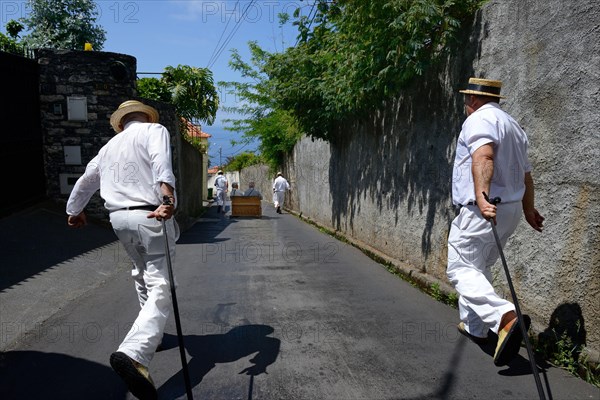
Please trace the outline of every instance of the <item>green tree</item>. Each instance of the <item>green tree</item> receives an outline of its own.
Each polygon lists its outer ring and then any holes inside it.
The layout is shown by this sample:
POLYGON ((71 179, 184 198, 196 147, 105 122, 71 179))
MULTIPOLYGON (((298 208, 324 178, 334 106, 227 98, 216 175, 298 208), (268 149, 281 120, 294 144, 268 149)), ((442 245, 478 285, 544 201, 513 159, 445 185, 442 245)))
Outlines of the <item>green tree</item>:
POLYGON ((178 65, 177 67, 167 66, 163 75, 162 80, 170 91, 172 96, 171 101, 174 105, 179 115, 191 121, 203 121, 210 125, 213 123, 219 106, 219 98, 214 84, 212 72, 206 68, 201 68, 182 65, 178 65))
POLYGON ((6 25, 6 30, 9 36, 14 39, 16 40, 18 38, 19 34, 24 28, 24 26, 20 23, 19 22, 14 20, 10 20, 6 25))
POLYGON ((98 15, 96 4, 91 0, 28 0, 28 6, 30 10, 29 16, 20 20, 25 26, 28 33, 23 38, 23 43, 30 48, 45 48, 83 50, 85 42, 92 43, 94 49, 101 50, 106 39, 106 33, 103 28, 95 23, 98 15))
POLYGON ((333 126, 346 119, 353 119, 379 107, 388 98, 397 94, 416 77, 447 53, 454 38, 462 23, 472 17, 486 0, 338 0, 334 2, 326 0, 317 0, 316 14, 311 17, 295 15, 299 33, 297 46, 287 49, 285 53, 274 55, 265 66, 265 72, 270 76, 276 102, 280 107, 293 113, 304 132, 312 136, 330 140, 333 126))
POLYGON ((259 164, 263 162, 263 158, 253 152, 244 152, 232 157, 228 157, 226 163, 223 167, 224 170, 229 171, 239 171, 246 167, 253 165, 259 164))
POLYGON ((10 20, 5 26, 8 36, 0 32, 0 51, 4 51, 10 53, 20 55, 24 55, 24 49, 22 45, 18 39, 19 34, 23 27, 20 23, 14 20, 10 20))
POLYGON ((0 32, 0 51, 3 51, 9 53, 21 55, 23 53, 23 49, 21 45, 14 39, 0 32))
POLYGON ((153 100, 162 101, 167 103, 171 103, 172 99, 171 91, 167 85, 163 80, 155 78, 142 78, 137 80, 137 87, 138 95, 141 97, 153 100))
MULTIPOLYGON (((210 125, 214 122, 219 104, 219 100, 212 76, 212 72, 208 69, 180 65, 176 67, 167 66, 161 79, 153 78, 142 78, 137 80, 137 90, 140 97, 166 102, 174 106, 177 114, 190 122, 204 121, 210 125)), ((184 138, 198 150, 204 154, 207 150, 206 145, 201 139, 187 133, 188 125, 182 122, 180 128, 184 138)))
POLYGON ((167 66, 161 79, 153 78, 142 78, 137 80, 137 89, 140 97, 161 101, 173 104, 179 116, 194 122, 202 121, 210 125, 214 122, 219 105, 219 100, 216 88, 214 85, 212 72, 208 69, 181 65, 175 67, 167 66))
POLYGON ((277 168, 283 160, 284 155, 292 150, 294 145, 302 134, 296 121, 291 112, 281 109, 276 100, 272 83, 265 69, 273 54, 267 52, 260 48, 256 42, 250 42, 251 59, 249 63, 242 60, 237 50, 233 50, 230 65, 233 69, 239 72, 245 81, 241 82, 219 82, 221 86, 235 93, 239 100, 239 106, 225 108, 228 111, 242 116, 236 119, 228 119, 223 121, 230 125, 225 129, 241 133, 240 142, 245 143, 251 142, 257 139, 260 141, 259 149, 263 160, 273 169, 277 168))

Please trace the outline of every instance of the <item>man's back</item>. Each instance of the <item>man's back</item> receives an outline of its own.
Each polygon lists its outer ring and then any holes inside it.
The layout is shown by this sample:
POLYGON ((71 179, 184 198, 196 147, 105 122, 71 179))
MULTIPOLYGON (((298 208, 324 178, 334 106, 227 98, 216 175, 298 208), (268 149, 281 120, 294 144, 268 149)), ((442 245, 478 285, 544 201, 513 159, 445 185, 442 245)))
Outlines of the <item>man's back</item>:
POLYGON ((471 170, 472 161, 471 154, 480 147, 486 144, 492 144, 494 148, 494 168, 490 191, 491 196, 500 196, 504 202, 521 201, 525 189, 524 180, 524 174, 532 169, 527 156, 528 140, 526 134, 512 117, 501 109, 497 103, 488 103, 470 115, 465 121, 457 143, 453 181, 453 199, 455 203, 462 204, 468 200, 474 200, 471 170))
POLYGON ((215 180, 215 184, 214 184, 216 188, 222 190, 226 188, 227 184, 227 180, 223 175, 219 175, 215 180))
POLYGON ((278 176, 275 180, 273 185, 273 189, 278 192, 283 191, 289 189, 289 185, 286 179, 281 176, 278 176))
POLYGON ((114 137, 101 149, 88 168, 96 168, 96 178, 100 178, 100 193, 105 202, 106 208, 110 211, 121 208, 137 205, 156 205, 161 196, 159 182, 165 182, 174 186, 175 180, 171 168, 171 155, 169 134, 165 127, 159 124, 136 122, 130 122, 123 131, 114 137))

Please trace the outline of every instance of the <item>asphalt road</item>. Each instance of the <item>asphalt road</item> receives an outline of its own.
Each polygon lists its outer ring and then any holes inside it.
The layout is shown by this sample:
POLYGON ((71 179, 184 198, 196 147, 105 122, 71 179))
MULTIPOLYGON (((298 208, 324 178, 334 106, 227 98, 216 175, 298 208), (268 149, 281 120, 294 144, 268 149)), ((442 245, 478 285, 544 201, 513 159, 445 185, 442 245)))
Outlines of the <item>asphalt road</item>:
MULTIPOLYGON (((434 300, 393 275, 352 246, 340 242, 289 214, 278 215, 265 202, 263 219, 236 219, 217 215, 215 206, 179 239, 174 263, 180 312, 195 399, 535 399, 539 398, 524 350, 508 367, 496 368, 492 361, 493 347, 480 347, 457 334, 458 311, 434 300)), ((121 341, 137 314, 138 306, 125 256, 110 229, 95 224, 78 231, 67 230, 61 210, 34 209, 0 220, 0 235, 3 245, 0 280, 0 399, 133 399, 109 365, 108 358, 121 341)), ((165 344, 167 349, 156 354, 150 369, 162 399, 186 398, 173 316, 166 328, 165 344)), ((541 375, 549 399, 600 399, 600 390, 556 368, 548 367, 541 375)))

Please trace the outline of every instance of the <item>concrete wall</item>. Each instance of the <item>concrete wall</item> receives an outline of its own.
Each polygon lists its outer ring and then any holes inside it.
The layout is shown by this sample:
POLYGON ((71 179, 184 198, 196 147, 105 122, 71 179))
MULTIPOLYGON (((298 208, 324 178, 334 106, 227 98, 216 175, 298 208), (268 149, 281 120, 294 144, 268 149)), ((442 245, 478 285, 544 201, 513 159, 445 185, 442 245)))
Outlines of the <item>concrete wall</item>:
POLYGON ((255 183, 255 189, 259 191, 263 197, 263 201, 272 202, 273 198, 272 186, 275 176, 269 171, 269 167, 264 165, 255 165, 253 166, 247 167, 240 171, 240 177, 241 187, 244 191, 248 189, 249 182, 254 181, 255 183))
MULTIPOLYGON (((240 184, 240 172, 238 171, 234 171, 230 172, 224 172, 224 175, 228 182, 228 193, 231 191, 232 187, 232 183, 237 182, 239 186, 240 190, 244 188, 244 186, 240 184)), ((213 188, 213 197, 215 194, 214 184, 218 175, 217 174, 213 174, 208 177, 208 188, 213 188)))
MULTIPOLYGON (((186 215, 190 220, 183 224, 186 229, 195 217, 201 214, 203 207, 203 201, 207 197, 203 196, 206 186, 203 179, 203 167, 205 163, 203 159, 203 155, 193 146, 185 140, 181 140, 181 151, 180 149, 181 158, 178 163, 177 186, 177 193, 179 201, 178 208, 186 211, 186 215)), ((178 218, 178 222, 182 225, 182 216, 178 218)))
MULTIPOLYGON (((522 124, 530 137, 530 160, 533 164, 537 207, 546 218, 546 231, 539 235, 523 221, 506 247, 507 260, 524 311, 532 316, 534 329, 539 332, 548 329, 552 318, 576 319, 580 309, 588 346, 593 352, 600 349, 600 206, 596 198, 600 185, 600 114, 597 107, 600 94, 600 2, 550 0, 543 2, 523 2, 519 0, 491 0, 477 16, 444 65, 434 68, 365 121, 355 121, 339 127, 338 138, 330 143, 305 138, 297 144, 283 169, 294 188, 285 205, 323 225, 336 230, 396 261, 405 269, 424 279, 448 283, 445 275, 447 234, 455 213, 451 205, 451 171, 457 135, 464 120, 462 97, 456 92, 465 86, 470 76, 481 76, 504 81, 502 107, 522 124)), ((509 297, 501 267, 498 262, 494 282, 499 290, 509 297)))

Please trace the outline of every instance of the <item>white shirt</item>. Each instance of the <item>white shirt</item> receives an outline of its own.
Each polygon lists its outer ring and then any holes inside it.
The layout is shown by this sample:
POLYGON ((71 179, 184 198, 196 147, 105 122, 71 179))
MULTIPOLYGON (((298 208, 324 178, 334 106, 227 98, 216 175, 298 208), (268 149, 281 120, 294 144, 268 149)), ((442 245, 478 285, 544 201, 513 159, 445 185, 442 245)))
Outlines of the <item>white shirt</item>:
POLYGON ((219 190, 223 190, 226 189, 227 185, 227 180, 223 175, 219 175, 215 180, 214 186, 219 190))
POLYGON ((289 189, 291 187, 290 186, 286 179, 281 176, 278 176, 275 180, 273 184, 273 189, 277 192, 282 192, 289 189))
POLYGON ((509 202, 521 201, 525 191, 524 177, 526 172, 531 172, 531 166, 527 158, 528 141, 526 134, 514 119, 500 108, 497 103, 487 103, 469 116, 463 124, 457 143, 453 172, 452 191, 453 203, 457 205, 464 205, 475 200, 472 172, 472 155, 477 149, 486 144, 493 143, 494 147, 494 168, 489 197, 500 197, 504 203, 509 202))
POLYGON ((172 170, 170 140, 169 133, 165 127, 159 124, 147 123, 133 121, 126 124, 125 129, 110 140, 88 164, 84 175, 78 179, 75 185, 67 203, 67 215, 77 215, 82 212, 92 195, 99 189, 100 195, 105 201, 105 206, 110 212, 127 207, 149 205, 160 205, 162 202, 161 181, 175 188, 175 177, 172 170))

